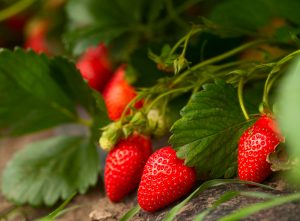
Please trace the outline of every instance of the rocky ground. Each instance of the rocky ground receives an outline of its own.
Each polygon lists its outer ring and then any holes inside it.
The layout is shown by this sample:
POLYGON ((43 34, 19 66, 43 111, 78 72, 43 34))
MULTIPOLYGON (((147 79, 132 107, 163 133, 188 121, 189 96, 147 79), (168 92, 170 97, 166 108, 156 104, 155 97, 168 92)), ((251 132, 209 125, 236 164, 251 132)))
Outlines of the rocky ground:
MULTIPOLYGON (((117 220, 128 210, 136 204, 135 194, 134 193, 121 203, 113 204, 103 195, 103 187, 100 181, 95 188, 94 186, 87 194, 75 197, 69 207, 72 209, 58 219, 61 221, 112 221, 117 220)), ((288 188, 286 184, 275 176, 265 183, 277 188, 272 191, 263 189, 256 187, 252 187, 236 184, 231 184, 208 189, 192 200, 187 204, 177 216, 175 220, 192 220, 194 216, 202 211, 209 206, 224 193, 229 190, 259 191, 270 192, 281 195, 291 192, 292 190, 288 188)), ((12 204, 4 199, 4 197, 0 194, 0 220, 19 221, 33 220, 36 218, 49 213, 52 209, 46 208, 16 207, 12 204), (4 219, 1 215, 12 209, 8 219, 4 219)), ((244 220, 263 220, 267 221, 278 220, 282 221, 289 220, 300 220, 300 203, 289 203, 284 205, 275 207, 271 209, 265 210, 249 217, 244 220)), ((26 144, 39 139, 52 135, 54 133, 49 131, 33 135, 19 138, 9 139, 4 139, 0 140, 0 174, 6 163, 16 151, 20 149, 26 144)), ((204 219, 208 221, 218 220, 218 218, 230 213, 237 209, 253 203, 262 201, 261 199, 251 198, 242 196, 238 196, 221 205, 204 219)), ((165 210, 151 214, 141 211, 131 220, 137 221, 146 220, 156 221, 162 220, 166 213, 171 208, 166 208, 165 210)))

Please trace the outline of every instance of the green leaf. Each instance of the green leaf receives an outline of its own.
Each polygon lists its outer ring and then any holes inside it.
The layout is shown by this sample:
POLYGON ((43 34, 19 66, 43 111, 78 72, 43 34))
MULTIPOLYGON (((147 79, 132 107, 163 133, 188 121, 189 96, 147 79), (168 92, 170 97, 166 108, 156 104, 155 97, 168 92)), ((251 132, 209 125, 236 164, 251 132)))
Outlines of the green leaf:
POLYGON ((149 9, 146 11, 148 11, 147 15, 147 19, 149 22, 153 22, 154 21, 158 18, 164 7, 164 1, 158 0, 152 0, 151 3, 150 5, 149 3, 149 9))
POLYGON ((75 65, 75 63, 63 57, 56 57, 49 59, 48 64, 50 71, 50 75, 58 86, 63 90, 64 94, 76 105, 80 105, 83 107, 91 114, 95 113, 95 100, 92 94, 91 90, 83 79, 81 75, 75 65))
POLYGON ((253 120, 246 121, 241 111, 238 101, 236 89, 232 85, 224 83, 222 80, 215 83, 207 84, 203 86, 203 90, 195 94, 187 105, 181 111, 182 118, 175 122, 171 129, 172 134, 170 141, 172 145, 177 151, 177 156, 185 160, 186 165, 197 168, 200 177, 211 178, 216 178, 223 177, 229 171, 236 170, 237 152, 237 146, 239 138, 246 128, 252 124, 253 120))
MULTIPOLYGON (((296 57, 294 64, 291 65, 289 70, 286 75, 282 80, 279 86, 277 93, 278 95, 276 101, 278 105, 278 116, 279 125, 282 131, 286 138, 286 142, 287 152, 294 158, 300 159, 300 151, 299 147, 300 143, 300 133, 299 129, 300 121, 299 115, 300 107, 300 95, 299 97, 300 90, 300 86, 298 82, 300 81, 300 74, 299 76, 300 68, 300 57, 296 57)), ((300 165, 298 162, 297 166, 291 175, 291 179, 292 178, 298 183, 300 183, 298 178, 300 174, 300 165)))
POLYGON ((104 0, 88 0, 84 1, 76 0, 70 0, 67 5, 67 13, 71 23, 71 31, 66 35, 65 40, 70 49, 71 47, 75 54, 79 54, 86 48, 91 45, 97 44, 101 42, 109 43, 116 39, 122 35, 131 35, 130 31, 141 22, 144 11, 143 12, 145 1, 131 0, 126 2, 119 0, 108 1, 104 0))
POLYGON ((212 12, 211 16, 211 20, 216 23, 222 27, 232 28, 240 30, 244 30, 249 32, 253 32, 259 28, 267 24, 270 20, 273 13, 267 0, 246 0, 242 1, 236 0, 228 0, 216 5, 212 12))
POLYGON ((265 202, 258 203, 242 208, 238 210, 233 213, 223 217, 218 220, 220 221, 226 221, 239 220, 247 217, 262 210, 268 209, 276 206, 284 204, 289 202, 298 201, 300 200, 300 193, 294 193, 296 194, 292 194, 285 196, 278 197, 274 199, 269 200, 265 202))
POLYGON ((105 108, 101 108, 101 114, 97 109, 94 98, 91 91, 83 80, 80 74, 73 63, 65 58, 59 57, 49 58, 44 55, 38 55, 31 51, 27 52, 21 49, 17 49, 13 51, 3 49, 0 53, 0 127, 5 129, 2 133, 9 135, 20 135, 52 127, 64 123, 79 122, 80 118, 77 113, 77 107, 81 106, 92 115, 96 115, 104 119, 107 118, 105 108))
POLYGON ((158 79, 165 76, 166 74, 162 72, 157 69, 156 64, 147 57, 148 51, 148 47, 143 47, 138 50, 134 51, 134 52, 131 56, 129 61, 129 65, 130 75, 134 75, 136 80, 135 79, 134 85, 138 87, 145 87, 150 86, 157 82, 158 79))
MULTIPOLYGON (((297 0, 288 0, 284 1, 280 0, 246 0, 242 1, 236 0, 228 0, 216 5, 212 11, 210 18, 215 23, 219 25, 224 32, 229 31, 229 30, 233 32, 231 35, 238 35, 250 33, 255 34, 257 29, 258 29, 269 24, 273 18, 281 18, 288 21, 298 25, 300 24, 300 16, 298 12, 298 8, 300 7, 300 2, 297 0)), ((230 31, 228 34, 230 35, 230 31)))
MULTIPOLYGON (((130 29, 128 26, 122 27, 124 26, 116 24, 112 25, 104 25, 100 24, 102 25, 91 25, 83 29, 77 29, 69 32, 64 35, 64 41, 67 47, 67 48, 72 49, 73 53, 77 55, 81 54, 85 49, 92 45, 96 45, 100 42, 102 42, 106 44, 109 44, 115 40, 119 37, 126 34, 130 29)), ((125 47, 124 44, 123 47, 125 47)))
POLYGON ((16 154, 6 167, 3 174, 2 189, 4 196, 18 204, 23 204, 28 203, 35 206, 43 204, 49 206, 53 205, 60 199, 66 199, 75 192, 85 193, 90 186, 96 184, 100 164, 96 146, 86 138, 77 136, 59 136, 31 144, 27 147, 16 154))
POLYGON ((140 206, 138 205, 134 207, 128 211, 121 217, 119 221, 125 221, 129 220, 140 211, 140 206))
POLYGON ((279 15, 298 25, 300 24, 300 15, 298 9, 300 6, 300 2, 297 0, 287 0, 283 1, 279 0, 275 0, 274 7, 275 5, 278 11, 278 15, 279 15))
POLYGON ((190 200, 204 191, 209 188, 227 184, 231 183, 244 184, 248 184, 265 188, 269 189, 273 189, 274 188, 265 185, 253 182, 244 181, 232 179, 217 179, 213 180, 210 180, 203 183, 193 192, 185 199, 170 210, 166 215, 163 220, 164 221, 172 221, 178 213, 190 200))

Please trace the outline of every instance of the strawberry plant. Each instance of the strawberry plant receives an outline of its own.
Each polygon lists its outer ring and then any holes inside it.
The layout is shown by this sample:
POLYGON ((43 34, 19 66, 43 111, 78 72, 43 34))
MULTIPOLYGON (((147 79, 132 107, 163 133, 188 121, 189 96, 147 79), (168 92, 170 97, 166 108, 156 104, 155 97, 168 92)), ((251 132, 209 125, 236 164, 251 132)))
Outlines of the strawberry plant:
MULTIPOLYGON (((260 185, 252 182, 263 182, 272 174, 272 170, 280 171, 288 169, 288 182, 298 182, 300 153, 297 147, 300 143, 298 130, 299 120, 299 46, 300 16, 296 9, 300 7, 300 2, 296 0, 248 0, 206 1, 190 0, 182 2, 176 0, 130 1, 80 0, 35 2, 26 0, 21 0, 0 11, 0 21, 10 19, 22 12, 39 11, 25 22, 24 39, 11 45, 6 43, 0 53, 0 137, 16 137, 47 130, 51 132, 51 137, 32 143, 17 153, 6 165, 1 180, 1 191, 6 198, 16 204, 45 205, 52 206, 60 200, 67 200, 74 192, 83 194, 104 177, 104 192, 113 203, 119 201, 138 188, 138 202, 142 209, 152 212, 159 210, 176 201, 181 201, 166 217, 170 221, 185 203, 205 188, 233 182, 254 185, 260 185), (161 137, 167 138, 169 142, 152 150, 151 144, 161 137), (183 201, 182 198, 204 181, 202 185, 183 201), (286 155, 284 161, 279 157, 282 152, 286 155), (226 180, 230 178, 238 178, 241 180, 226 180)), ((237 195, 258 196, 243 192, 226 194, 210 208, 197 216, 198 221, 223 202, 237 195)), ((278 200, 266 195, 270 206, 299 199, 299 195, 295 194, 278 200)), ((131 217, 140 207, 136 207, 124 217, 131 217)))

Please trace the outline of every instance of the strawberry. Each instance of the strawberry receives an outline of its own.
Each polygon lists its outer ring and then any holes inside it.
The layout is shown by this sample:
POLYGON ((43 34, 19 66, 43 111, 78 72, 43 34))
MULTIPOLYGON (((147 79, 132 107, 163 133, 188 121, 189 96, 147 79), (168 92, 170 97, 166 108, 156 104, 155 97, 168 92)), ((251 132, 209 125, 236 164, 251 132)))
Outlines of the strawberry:
POLYGON ((89 86, 94 89, 98 91, 102 91, 112 74, 112 69, 111 64, 108 58, 108 51, 105 45, 103 44, 99 44, 98 47, 94 47, 88 48, 84 54, 80 57, 76 64, 76 65, 84 79, 87 81, 89 86))
POLYGON ((184 165, 184 161, 176 157, 176 151, 169 146, 160 149, 151 155, 148 160, 145 166, 138 191, 138 202, 141 207, 142 208, 147 211, 152 212, 156 211, 164 207, 177 200, 186 194, 192 189, 196 182, 196 173, 194 168, 191 168, 184 165))
POLYGON ((274 152, 277 146, 283 139, 279 133, 276 126, 275 121, 271 118, 265 115, 263 115, 256 121, 254 125, 247 129, 241 137, 239 142, 238 149, 238 174, 240 179, 250 181, 257 182, 261 182, 265 180, 271 173, 270 165, 266 160, 268 155, 272 152, 274 152))
POLYGON ((24 46, 26 49, 30 48, 37 53, 45 53, 49 55, 51 54, 49 46, 47 41, 46 38, 49 27, 49 23, 45 20, 35 20, 31 21, 28 28, 27 29, 27 35, 24 46))
MULTIPOLYGON (((135 89, 130 85, 128 83, 125 79, 125 66, 121 66, 116 72, 110 81, 106 86, 103 92, 103 97, 107 107, 109 118, 112 120, 117 120, 121 117, 122 113, 129 102, 137 95, 135 89)), ((140 108, 142 106, 142 102, 137 102, 135 105, 136 108, 140 108)))
POLYGON ((152 154, 151 146, 151 142, 149 138, 141 135, 134 134, 129 137, 118 142, 117 146, 107 155, 106 162, 104 178, 106 193, 110 200, 114 202, 118 202, 137 187, 140 181, 144 166, 148 158, 152 154))

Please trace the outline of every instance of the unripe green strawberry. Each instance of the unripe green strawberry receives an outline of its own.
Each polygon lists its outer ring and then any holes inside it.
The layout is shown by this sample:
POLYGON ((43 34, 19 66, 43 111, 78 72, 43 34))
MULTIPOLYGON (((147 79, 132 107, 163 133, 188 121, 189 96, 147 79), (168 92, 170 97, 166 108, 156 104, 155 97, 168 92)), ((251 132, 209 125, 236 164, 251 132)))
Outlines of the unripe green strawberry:
POLYGON ((120 140, 116 146, 108 155, 106 159, 105 171, 104 178, 106 193, 110 200, 114 202, 118 202, 137 187, 140 181, 144 166, 148 158, 152 152, 151 146, 151 142, 149 138, 145 136, 134 134, 126 139, 120 140))
POLYGON ((169 128, 169 124, 167 119, 166 116, 161 115, 160 111, 157 109, 152 109, 148 112, 147 116, 148 124, 150 130, 154 136, 159 137, 166 135, 166 132, 167 134, 169 128))
POLYGON ((189 167, 185 166, 183 160, 177 158, 176 151, 169 147, 165 147, 160 149, 151 155, 148 160, 144 168, 142 178, 139 186, 138 193, 138 202, 141 207, 142 208, 147 211, 152 212, 156 211, 172 203, 180 198, 186 194, 192 189, 196 182, 196 173, 194 169, 189 167))
POLYGON ((254 125, 247 129, 241 137, 239 142, 238 151, 238 174, 240 179, 249 181, 258 182, 262 182, 271 174, 270 163, 267 162, 267 158, 270 153, 274 152, 277 146, 283 139, 279 133, 275 124, 274 120, 267 116, 264 115, 256 121, 254 125))

